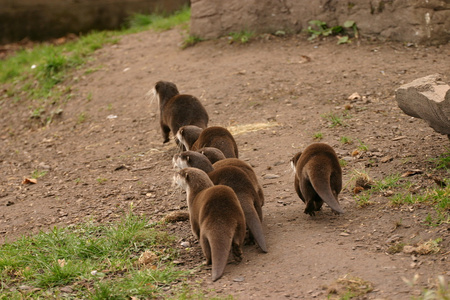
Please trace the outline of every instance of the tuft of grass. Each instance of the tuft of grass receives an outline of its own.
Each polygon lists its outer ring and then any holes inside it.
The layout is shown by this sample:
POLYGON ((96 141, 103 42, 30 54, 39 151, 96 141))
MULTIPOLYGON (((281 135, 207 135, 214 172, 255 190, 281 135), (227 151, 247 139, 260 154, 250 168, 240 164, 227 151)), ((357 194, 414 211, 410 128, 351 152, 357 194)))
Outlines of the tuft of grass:
POLYGON ((6 243, 0 246, 0 277, 2 284, 0 285, 1 299, 22 299, 23 287, 27 287, 27 299, 52 298, 61 298, 60 289, 68 285, 71 289, 70 297, 74 299, 128 299, 136 297, 155 298, 164 298, 164 291, 188 274, 177 269, 171 261, 176 257, 177 253, 171 246, 175 238, 150 226, 146 219, 129 213, 116 223, 107 225, 87 223, 66 228, 54 228, 48 233, 41 233, 32 237, 24 237, 12 243, 6 243), (155 260, 148 265, 143 265, 138 258, 147 250, 155 254, 155 260))
POLYGON ((369 150, 369 146, 365 144, 365 143, 360 140, 358 140, 359 144, 358 149, 362 151, 367 151, 369 150))
POLYGON ((428 161, 434 162, 437 169, 442 169, 449 170, 450 168, 450 149, 447 149, 447 152, 444 153, 439 156, 439 157, 431 159, 428 161))
POLYGON ((348 119, 350 116, 346 113, 342 114, 338 114, 331 112, 324 114, 321 117, 330 122, 329 127, 333 128, 339 126, 347 126, 344 121, 344 119, 348 119))
POLYGON ((353 142, 351 138, 349 137, 343 136, 340 138, 340 142, 343 144, 352 144, 353 142))
POLYGON ((316 132, 318 133, 314 133, 313 136, 314 139, 319 141, 323 139, 323 133, 321 132, 316 132))
POLYGON ((191 47, 202 41, 203 41, 203 39, 199 37, 191 35, 188 35, 183 42, 182 47, 180 48, 185 49, 191 47))
POLYGON ((190 19, 190 9, 186 6, 180 10, 170 15, 157 13, 148 15, 142 14, 135 14, 130 17, 127 21, 124 31, 128 33, 131 32, 135 32, 150 29, 158 31, 163 31, 171 29, 179 25, 187 24, 190 19))
POLYGON ((99 177, 99 178, 96 179, 96 180, 99 184, 103 184, 109 180, 106 178, 99 177))
POLYGON ((81 112, 77 117, 77 123, 80 124, 81 124, 85 122, 87 118, 87 114, 85 112, 81 112))
POLYGON ((40 178, 44 176, 49 172, 47 171, 34 170, 31 175, 32 178, 36 179, 40 178))
POLYGON ((253 32, 242 30, 244 31, 237 32, 233 32, 229 34, 230 40, 231 43, 236 42, 243 44, 247 43, 254 37, 254 33, 253 32))
POLYGON ((364 192, 366 193, 361 193, 355 196, 355 199, 357 206, 361 208, 373 204, 372 200, 371 202, 370 200, 372 193, 368 192, 364 192))

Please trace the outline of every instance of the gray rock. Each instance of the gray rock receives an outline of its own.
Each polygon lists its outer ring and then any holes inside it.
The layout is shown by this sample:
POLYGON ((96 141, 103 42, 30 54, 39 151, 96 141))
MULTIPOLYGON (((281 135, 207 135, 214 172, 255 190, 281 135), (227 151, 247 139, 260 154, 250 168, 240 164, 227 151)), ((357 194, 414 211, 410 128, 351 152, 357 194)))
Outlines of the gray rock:
POLYGON ((449 135, 450 133, 450 86, 444 82, 439 74, 435 74, 414 80, 410 83, 403 85, 397 89, 395 97, 399 107, 408 115, 425 120, 436 132, 449 135))
POLYGON ((326 22, 328 26, 343 25, 346 20, 354 20, 361 35, 406 42, 412 45, 419 43, 446 44, 450 39, 450 4, 446 1, 441 0, 429 1, 418 0, 402 1, 384 1, 380 0, 366 1, 352 1, 351 5, 346 1, 300 0, 275 1, 269 0, 247 1, 235 0, 191 0, 191 15, 190 34, 196 36, 207 39, 216 38, 227 35, 232 32, 251 31, 257 34, 266 33, 274 33, 282 31, 289 33, 297 33, 308 28, 310 20, 320 20, 326 22))

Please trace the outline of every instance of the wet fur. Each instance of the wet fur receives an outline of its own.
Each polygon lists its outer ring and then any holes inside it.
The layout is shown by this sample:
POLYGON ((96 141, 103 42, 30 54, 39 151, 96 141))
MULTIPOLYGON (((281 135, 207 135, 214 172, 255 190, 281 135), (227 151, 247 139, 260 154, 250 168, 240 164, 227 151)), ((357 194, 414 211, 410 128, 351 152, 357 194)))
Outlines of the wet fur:
POLYGON ((239 163, 237 159, 226 159, 222 161, 235 160, 238 167, 231 164, 223 164, 219 167, 215 168, 204 155, 194 151, 186 151, 179 154, 174 155, 173 160, 173 164, 181 168, 192 167, 198 168, 206 172, 215 185, 221 184, 229 186, 235 191, 245 215, 246 223, 251 235, 250 240, 254 238, 263 252, 267 252, 267 248, 261 222, 262 218, 261 200, 259 196, 255 191, 254 184, 247 173, 250 171, 256 179, 256 176, 250 166, 246 162, 239 163), (244 167, 243 171, 240 167, 244 167))
POLYGON ((155 93, 158 100, 158 104, 160 112, 160 125, 163 138, 163 143, 167 143, 169 140, 169 134, 171 131, 174 135, 178 132, 179 128, 185 125, 194 125, 203 128, 207 128, 209 117, 205 109, 201 103, 195 96, 180 94, 175 84, 164 81, 158 81, 155 85, 155 93))
POLYGON ((208 147, 213 147, 219 149, 223 153, 226 158, 238 158, 238 150, 237 145, 232 135, 226 128, 218 126, 214 126, 203 129, 197 139, 196 137, 198 130, 191 127, 184 127, 181 131, 178 137, 183 143, 187 149, 195 151, 201 148, 208 147), (196 141, 192 143, 193 139, 196 141))
POLYGON ((328 204, 333 211, 337 213, 345 213, 338 201, 338 196, 342 188, 342 172, 338 158, 333 148, 326 144, 322 143, 315 143, 310 145, 302 152, 297 153, 291 160, 291 165, 295 172, 294 186, 298 195, 306 205, 304 213, 314 216, 316 211, 320 210, 324 202, 328 204))
POLYGON ((186 168, 178 172, 175 176, 174 180, 187 191, 187 199, 190 216, 191 229, 194 235, 199 241, 208 265, 212 263, 212 280, 215 281, 222 276, 231 250, 237 262, 242 261, 242 247, 245 236, 245 221, 244 214, 234 191, 229 187, 221 185, 214 186, 210 179, 203 171, 193 168, 186 168))

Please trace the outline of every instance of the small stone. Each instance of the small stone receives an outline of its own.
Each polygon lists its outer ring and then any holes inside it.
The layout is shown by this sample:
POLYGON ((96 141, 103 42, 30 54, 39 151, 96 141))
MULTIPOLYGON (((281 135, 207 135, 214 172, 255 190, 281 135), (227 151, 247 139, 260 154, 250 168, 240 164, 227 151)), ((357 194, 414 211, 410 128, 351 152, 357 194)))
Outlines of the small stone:
POLYGON ((238 282, 242 282, 246 279, 245 278, 241 276, 242 277, 237 277, 233 279, 233 281, 238 282))
POLYGON ((185 242, 181 242, 180 244, 181 246, 186 248, 189 247, 190 247, 190 243, 186 241, 185 242))
POLYGON ((273 174, 267 174, 262 177, 265 179, 275 179, 280 177, 279 175, 273 174))
POLYGON ((346 232, 342 232, 338 235, 343 236, 349 236, 350 234, 346 232))

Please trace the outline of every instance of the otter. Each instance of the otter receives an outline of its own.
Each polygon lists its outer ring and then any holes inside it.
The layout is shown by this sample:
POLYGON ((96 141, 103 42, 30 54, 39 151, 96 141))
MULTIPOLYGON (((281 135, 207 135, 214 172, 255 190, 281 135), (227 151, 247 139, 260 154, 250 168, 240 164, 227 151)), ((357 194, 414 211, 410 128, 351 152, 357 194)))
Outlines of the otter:
MULTIPOLYGON (((206 128, 208 124, 209 118, 207 111, 201 103, 196 97, 190 95, 180 94, 175 84, 167 81, 158 81, 154 87, 154 94, 157 98, 160 112, 160 123, 163 139, 163 143, 166 143, 170 140, 169 135, 170 131, 174 135, 178 132, 179 128, 185 125, 194 125, 201 128, 206 128)), ((176 140, 177 144, 180 143, 176 140)))
POLYGON ((306 205, 304 213, 314 216, 316 211, 320 210, 325 201, 335 213, 345 213, 338 201, 338 196, 342 188, 342 172, 337 155, 331 146, 323 143, 315 143, 310 145, 302 152, 295 154, 291 161, 291 166, 295 173, 294 186, 298 195, 306 205))
POLYGON ((237 262, 242 261, 242 247, 245 237, 245 220, 243 211, 235 193, 230 187, 222 185, 214 185, 206 173, 199 169, 193 168, 185 168, 176 173, 174 177, 175 182, 186 190, 191 228, 194 235, 199 241, 208 265, 212 264, 212 280, 216 281, 222 276, 231 250, 237 262))
POLYGON ((183 144, 187 150, 192 150, 194 151, 204 147, 213 147, 221 150, 226 158, 238 158, 238 148, 234 138, 230 132, 226 128, 218 126, 212 126, 204 129, 200 131, 199 129, 192 126, 182 126, 177 133, 177 137, 183 144))
POLYGON ((245 215, 246 224, 249 229, 251 241, 255 240, 263 252, 267 252, 267 248, 261 222, 262 220, 262 204, 264 200, 260 198, 255 189, 255 183, 259 186, 256 177, 250 165, 238 159, 228 159, 222 160, 216 163, 223 162, 230 160, 234 160, 235 165, 231 164, 223 164, 219 167, 215 168, 204 155, 194 151, 186 151, 179 154, 175 154, 173 158, 173 165, 181 168, 196 167, 206 172, 214 184, 221 184, 229 186, 234 190, 239 200, 245 215), (254 176, 254 180, 249 179, 254 176))
POLYGON ((220 160, 226 159, 226 158, 223 153, 223 152, 216 148, 212 147, 205 147, 201 148, 196 150, 196 151, 206 156, 211 163, 213 164, 216 162, 220 160))

